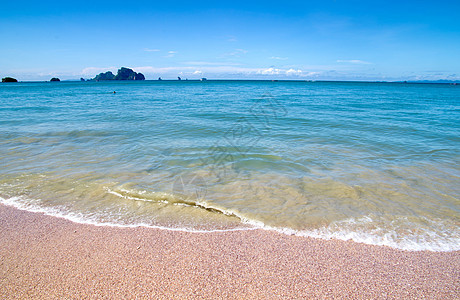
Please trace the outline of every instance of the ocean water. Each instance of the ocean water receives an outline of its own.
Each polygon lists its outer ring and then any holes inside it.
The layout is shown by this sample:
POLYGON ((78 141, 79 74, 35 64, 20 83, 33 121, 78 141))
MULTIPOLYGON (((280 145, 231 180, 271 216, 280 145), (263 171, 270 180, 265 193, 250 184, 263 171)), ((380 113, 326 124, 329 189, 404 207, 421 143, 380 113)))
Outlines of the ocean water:
POLYGON ((348 240, 409 250, 460 251, 460 86, 426 84, 311 82, 214 81, 147 81, 143 82, 77 82, 0 84, 0 203, 91 224, 119 226, 147 226, 179 230, 199 231, 264 229, 299 235, 348 240))

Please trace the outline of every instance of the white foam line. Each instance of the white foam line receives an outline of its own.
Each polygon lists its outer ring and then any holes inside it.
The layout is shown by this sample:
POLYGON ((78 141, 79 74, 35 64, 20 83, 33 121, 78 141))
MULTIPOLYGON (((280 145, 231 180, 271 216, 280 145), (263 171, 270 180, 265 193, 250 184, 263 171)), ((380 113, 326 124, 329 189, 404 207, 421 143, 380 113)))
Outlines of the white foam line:
MULTIPOLYGON (((162 230, 197 233, 229 232, 236 231, 257 230, 261 229, 264 230, 277 232, 283 234, 314 238, 325 240, 335 239, 340 240, 347 241, 351 240, 358 243, 380 246, 386 246, 397 249, 409 251, 426 251, 443 252, 456 251, 460 250, 460 240, 454 238, 453 242, 425 243, 421 244, 413 241, 405 241, 398 243, 393 240, 386 235, 382 236, 373 236, 367 233, 361 232, 355 232, 343 230, 339 231, 331 231, 327 227, 320 230, 303 231, 289 228, 269 226, 260 221, 249 219, 232 210, 226 212, 239 218, 243 223, 252 226, 245 228, 223 229, 203 230, 188 228, 178 228, 144 224, 145 223, 135 224, 121 224, 106 222, 103 223, 89 219, 80 214, 71 213, 69 212, 65 213, 56 208, 44 208, 37 205, 23 204, 24 199, 20 197, 14 197, 7 199, 0 197, 0 203, 22 210, 37 213, 42 213, 46 215, 65 219, 76 223, 97 226, 102 226, 122 228, 133 228, 142 227, 162 230)), ((372 221, 370 217, 363 217, 363 220, 372 221)), ((353 218, 346 222, 357 222, 353 218)), ((125 196, 120 194, 121 198, 125 196)))
POLYGON ((272 231, 288 235, 292 235, 304 237, 316 238, 324 240, 337 239, 337 240, 350 241, 371 245, 380 246, 387 246, 391 248, 408 251, 426 251, 441 252, 460 251, 460 239, 449 243, 440 241, 439 243, 424 243, 422 244, 406 240, 398 243, 385 235, 381 237, 377 236, 373 236, 367 233, 353 232, 344 230, 340 231, 331 232, 327 229, 320 230, 304 231, 281 227, 274 227, 267 225, 258 225, 263 222, 255 221, 257 222, 250 221, 248 224, 256 226, 261 229, 272 231))
POLYGON ((60 218, 62 218, 75 223, 103 227, 130 228, 136 228, 140 227, 163 230, 181 232, 202 233, 227 232, 253 230, 260 229, 251 227, 245 228, 219 229, 206 230, 190 228, 177 228, 146 224, 142 223, 136 224, 120 224, 108 222, 100 222, 91 220, 86 218, 82 215, 68 212, 66 213, 54 208, 45 208, 34 205, 26 205, 19 202, 23 199, 19 197, 14 197, 7 199, 0 197, 0 203, 17 209, 34 213, 41 213, 45 215, 60 218))

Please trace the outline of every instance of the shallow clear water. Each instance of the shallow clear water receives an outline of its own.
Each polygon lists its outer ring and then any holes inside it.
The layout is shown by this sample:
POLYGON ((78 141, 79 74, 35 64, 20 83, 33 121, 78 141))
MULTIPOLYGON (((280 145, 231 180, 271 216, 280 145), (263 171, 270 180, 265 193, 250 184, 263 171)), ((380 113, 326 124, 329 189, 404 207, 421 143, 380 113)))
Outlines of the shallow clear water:
POLYGON ((73 82, 0 84, 0 202, 24 209, 62 216, 75 221, 126 226, 144 225, 189 230, 217 230, 259 228, 273 229, 291 234, 345 239, 411 250, 460 250, 460 135, 460 87, 451 85, 370 83, 197 81, 166 82, 145 81, 141 82, 73 82))

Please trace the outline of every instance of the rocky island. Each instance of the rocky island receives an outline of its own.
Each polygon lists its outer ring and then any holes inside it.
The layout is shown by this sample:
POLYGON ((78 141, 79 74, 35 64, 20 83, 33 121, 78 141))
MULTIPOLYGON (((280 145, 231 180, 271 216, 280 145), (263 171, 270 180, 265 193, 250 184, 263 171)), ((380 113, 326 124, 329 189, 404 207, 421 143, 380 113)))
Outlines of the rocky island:
POLYGON ((18 82, 18 80, 14 78, 10 77, 4 77, 3 79, 2 77, 2 82, 18 82))
POLYGON ((93 79, 92 80, 98 81, 119 80, 145 80, 145 78, 143 74, 134 72, 132 69, 123 67, 118 70, 117 75, 115 75, 110 71, 104 72, 106 73, 101 73, 98 75, 93 79))

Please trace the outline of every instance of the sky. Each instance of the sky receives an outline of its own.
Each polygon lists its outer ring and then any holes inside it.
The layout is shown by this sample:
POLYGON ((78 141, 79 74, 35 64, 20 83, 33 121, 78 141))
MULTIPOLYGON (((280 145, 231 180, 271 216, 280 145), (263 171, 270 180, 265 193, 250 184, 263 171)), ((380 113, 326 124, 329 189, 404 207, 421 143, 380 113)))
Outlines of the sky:
POLYGON ((205 77, 209 79, 274 79, 387 81, 410 80, 460 80, 460 1, 343 1, 339 0, 295 1, 165 1, 104 1, 19 1, 3 1, 0 7, 0 77, 11 76, 21 81, 48 80, 52 77, 67 79, 91 78, 101 72, 110 71, 115 72, 121 67, 128 67, 145 75, 146 79, 174 79, 178 77, 193 79, 205 77))

